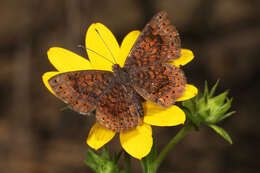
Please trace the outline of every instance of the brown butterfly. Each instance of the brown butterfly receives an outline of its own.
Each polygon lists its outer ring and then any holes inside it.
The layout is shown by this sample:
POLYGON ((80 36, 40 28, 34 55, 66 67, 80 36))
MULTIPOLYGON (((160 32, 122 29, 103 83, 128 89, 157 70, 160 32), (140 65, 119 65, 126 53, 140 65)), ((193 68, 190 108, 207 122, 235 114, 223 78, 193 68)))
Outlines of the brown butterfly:
POLYGON ((166 12, 160 12, 153 17, 149 23, 145 26, 130 52, 122 69, 117 63, 112 66, 112 71, 92 70, 86 70, 62 73, 50 78, 48 82, 52 90, 58 98, 65 102, 74 110, 82 114, 86 114, 96 109, 96 119, 99 124, 113 131, 120 132, 126 131, 134 128, 143 122, 144 113, 141 102, 143 98, 163 107, 167 108, 174 104, 176 100, 181 96, 185 89, 186 80, 184 74, 180 68, 165 63, 180 57, 180 40, 178 32, 168 19, 166 12))

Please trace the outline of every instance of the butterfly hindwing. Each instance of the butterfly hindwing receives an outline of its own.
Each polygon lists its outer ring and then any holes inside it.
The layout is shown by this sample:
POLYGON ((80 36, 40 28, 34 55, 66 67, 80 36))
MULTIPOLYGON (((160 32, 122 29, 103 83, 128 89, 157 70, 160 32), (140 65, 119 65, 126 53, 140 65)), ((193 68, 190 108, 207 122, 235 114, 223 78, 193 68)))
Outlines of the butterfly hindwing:
POLYGON ((126 60, 124 67, 130 69, 134 67, 136 68, 145 66, 164 62, 176 59, 180 56, 180 40, 179 35, 177 31, 173 25, 171 25, 166 13, 167 12, 160 12, 152 18, 150 22, 145 26, 130 52, 130 53, 126 60))
POLYGON ((176 100, 176 99, 180 97, 184 91, 186 82, 184 74, 181 69, 172 65, 168 64, 160 64, 156 65, 152 65, 145 68, 142 68, 142 70, 136 71, 132 74, 130 74, 130 76, 132 83, 133 88, 143 97, 148 100, 162 107, 168 107, 172 105, 173 105, 176 100))
POLYGON ((90 70, 83 71, 78 71, 62 73, 55 76, 49 79, 49 84, 52 90, 58 98, 66 103, 74 110, 82 114, 86 114, 95 108, 98 100, 100 96, 104 93, 109 86, 111 86, 113 79, 113 73, 108 71, 90 70))
POLYGON ((118 84, 120 83, 116 84, 112 87, 103 95, 101 97, 98 102, 96 112, 96 119, 99 124, 113 131, 122 132, 134 128, 141 123, 142 123, 142 119, 144 115, 143 109, 141 104, 141 100, 137 94, 132 87, 126 85, 118 84))

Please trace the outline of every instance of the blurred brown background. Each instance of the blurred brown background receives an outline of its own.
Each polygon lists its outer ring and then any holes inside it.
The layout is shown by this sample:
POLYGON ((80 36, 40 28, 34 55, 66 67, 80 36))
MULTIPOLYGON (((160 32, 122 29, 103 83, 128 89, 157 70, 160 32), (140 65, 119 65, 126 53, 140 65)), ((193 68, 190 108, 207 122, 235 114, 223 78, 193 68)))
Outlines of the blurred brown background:
MULTIPOLYGON (((103 1, 99 0, 47 0, 43 1, 29 0, 1 0, 0 5, 0 116, 0 173, 28 173, 93 172, 83 164, 88 147, 85 143, 89 130, 94 121, 94 117, 84 117, 70 110, 60 111, 65 105, 48 92, 41 80, 41 74, 54 69, 49 62, 46 55, 48 48, 55 46, 63 47, 86 56, 84 52, 76 46, 80 44, 84 45, 85 31, 92 22, 101 22, 110 28, 120 41, 129 31, 142 28, 157 11, 166 10, 171 20, 180 32, 183 47, 192 49, 196 57, 191 63, 184 68, 189 82, 201 88, 206 79, 212 87, 216 80, 220 78, 220 84, 217 93, 230 89, 230 96, 234 98, 233 107, 237 112, 233 117, 224 121, 220 124, 231 134, 234 144, 230 145, 210 129, 206 127, 202 127, 200 132, 191 132, 172 151, 161 167, 159 172, 208 173, 221 173, 225 172, 234 173, 254 173, 259 172, 260 137, 259 132, 260 128, 258 111, 260 94, 259 90, 260 76, 259 66, 260 62, 260 2, 256 0, 126 0, 103 1)), ((152 128, 159 141, 158 143, 160 149, 171 139, 180 127, 152 128)), ((112 151, 120 149, 119 139, 117 137, 106 146, 112 151)), ((133 172, 139 172, 141 167, 135 159, 133 165, 133 172)))

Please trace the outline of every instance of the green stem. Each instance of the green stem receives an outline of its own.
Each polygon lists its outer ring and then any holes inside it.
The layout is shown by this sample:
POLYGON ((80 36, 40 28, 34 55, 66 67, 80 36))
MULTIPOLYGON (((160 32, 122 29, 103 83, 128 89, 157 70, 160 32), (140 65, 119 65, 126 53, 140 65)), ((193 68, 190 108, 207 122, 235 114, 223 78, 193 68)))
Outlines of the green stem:
POLYGON ((140 162, 141 164, 141 168, 142 166, 143 173, 147 173, 147 168, 146 164, 142 161, 140 162))
POLYGON ((185 136, 187 132, 191 130, 193 126, 189 123, 181 129, 173 139, 172 137, 172 139, 167 145, 160 153, 154 163, 155 170, 157 170, 161 163, 165 158, 168 153, 181 139, 185 136))
POLYGON ((125 168, 126 172, 127 173, 131 173, 131 158, 125 151, 124 156, 124 157, 126 165, 126 170, 125 168))

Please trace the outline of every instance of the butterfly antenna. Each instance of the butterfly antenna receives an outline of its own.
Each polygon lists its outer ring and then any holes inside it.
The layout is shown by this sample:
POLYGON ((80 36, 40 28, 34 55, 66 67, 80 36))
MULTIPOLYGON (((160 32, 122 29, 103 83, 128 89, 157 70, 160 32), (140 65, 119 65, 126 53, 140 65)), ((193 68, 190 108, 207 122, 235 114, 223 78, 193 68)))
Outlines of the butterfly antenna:
POLYGON ((95 29, 95 30, 103 42, 106 47, 110 53, 115 63, 117 64, 117 63, 113 54, 106 43, 97 29, 95 29))
POLYGON ((94 53, 103 58, 109 62, 113 64, 115 63, 113 62, 104 56, 93 50, 89 48, 87 48, 81 45, 79 45, 76 47, 82 48, 86 50, 88 50, 94 53))

